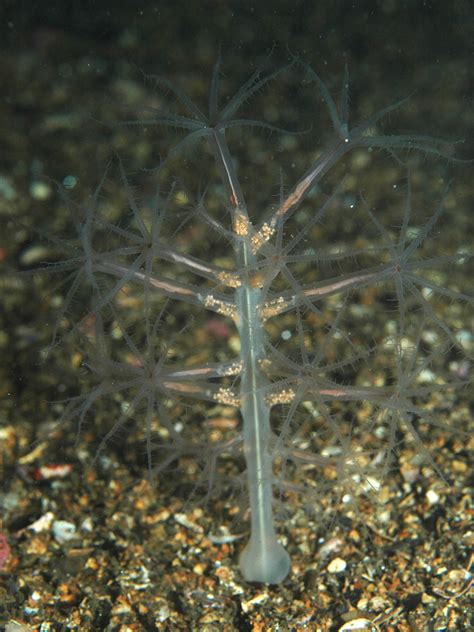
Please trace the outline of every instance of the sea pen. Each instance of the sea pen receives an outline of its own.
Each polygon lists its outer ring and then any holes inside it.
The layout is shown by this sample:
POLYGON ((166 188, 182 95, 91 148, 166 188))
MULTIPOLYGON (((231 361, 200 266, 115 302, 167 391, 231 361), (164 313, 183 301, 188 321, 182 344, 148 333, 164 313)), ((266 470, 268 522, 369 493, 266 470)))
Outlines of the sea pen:
MULTIPOLYGON (((293 220, 296 212, 334 166, 357 148, 382 149, 399 161, 400 150, 415 150, 438 156, 445 155, 445 142, 422 135, 387 135, 377 130, 382 119, 405 104, 403 99, 351 127, 348 121, 348 75, 344 73, 340 109, 320 77, 308 66, 295 61, 284 71, 301 72, 325 102, 335 135, 295 184, 262 214, 250 213, 227 138, 230 130, 243 126, 279 131, 271 124, 236 117, 241 106, 283 72, 264 73, 258 69, 220 110, 218 104, 220 65, 214 68, 207 115, 184 92, 166 79, 154 78, 156 86, 177 99, 179 114, 164 108, 148 108, 141 118, 126 121, 125 125, 173 127, 186 134, 170 151, 153 178, 159 183, 174 162, 205 144, 211 153, 226 195, 220 198, 221 212, 207 210, 205 197, 194 207, 193 217, 233 251, 234 267, 225 267, 172 244, 181 227, 167 235, 166 228, 178 184, 170 185, 167 195, 160 184, 147 211, 143 211, 132 190, 123 165, 119 162, 120 181, 127 199, 127 223, 113 221, 101 212, 101 197, 106 176, 86 204, 73 202, 63 191, 65 204, 71 209, 76 232, 75 240, 55 239, 55 248, 69 254, 46 267, 47 271, 67 273, 67 290, 59 319, 70 315, 76 298, 86 287, 91 299, 87 312, 71 330, 84 335, 85 323, 93 321, 94 336, 86 336, 89 350, 83 365, 95 376, 96 385, 88 392, 66 402, 63 418, 75 418, 80 429, 100 398, 121 398, 124 405, 100 443, 99 454, 110 439, 135 418, 143 419, 150 471, 155 468, 153 430, 158 422, 168 441, 167 453, 158 469, 187 453, 196 454, 200 450, 170 418, 167 403, 174 398, 196 399, 239 408, 243 427, 234 437, 203 449, 211 455, 210 479, 214 476, 215 462, 220 454, 245 456, 251 527, 249 541, 240 554, 240 568, 245 580, 280 584, 290 572, 290 557, 276 536, 273 512, 275 486, 280 488, 289 463, 321 465, 326 457, 299 449, 295 436, 297 409, 309 402, 317 412, 319 423, 342 452, 337 469, 352 462, 344 450, 348 436, 332 407, 336 403, 370 402, 376 411, 372 418, 388 429, 388 452, 395 447, 397 427, 402 426, 424 450, 414 418, 428 418, 418 402, 434 390, 432 385, 419 384, 420 373, 430 370, 443 354, 461 346, 456 332, 435 312, 429 294, 472 305, 472 299, 460 289, 444 287, 428 274, 437 264, 466 265, 470 255, 465 252, 420 259, 417 255, 443 213, 442 202, 413 236, 410 232, 412 211, 409 185, 397 232, 388 229, 364 200, 367 222, 379 237, 376 246, 332 253, 325 247, 314 248, 314 231, 331 215, 343 192, 339 185, 299 227, 293 220), (240 340, 238 356, 230 360, 179 366, 168 362, 169 346, 159 337, 167 311, 177 301, 211 311, 233 322, 240 340), (357 345, 344 323, 345 310, 359 291, 388 285, 397 316, 384 349, 391 361, 391 377, 382 385, 362 385, 337 377, 359 362, 371 361, 375 348, 357 345), (299 359, 269 339, 267 324, 284 315, 292 316, 299 359), (119 303, 124 293, 141 294, 143 312, 131 319, 145 322, 139 344, 119 303), (309 319, 323 321, 324 342, 309 350, 305 340, 309 319), (112 328, 118 331, 126 353, 118 358, 107 341, 112 328), (437 332, 437 348, 423 349, 422 332, 429 325, 437 332), (329 346, 341 339, 348 351, 346 357, 330 357, 329 346), (332 317, 323 316, 327 301, 340 301, 332 317), (281 423, 275 424, 271 409, 284 409, 281 423), (169 299, 159 310, 154 295, 169 299), (310 283, 297 280, 309 272, 310 283)), ((452 379, 436 387, 445 389, 461 384, 452 379)))

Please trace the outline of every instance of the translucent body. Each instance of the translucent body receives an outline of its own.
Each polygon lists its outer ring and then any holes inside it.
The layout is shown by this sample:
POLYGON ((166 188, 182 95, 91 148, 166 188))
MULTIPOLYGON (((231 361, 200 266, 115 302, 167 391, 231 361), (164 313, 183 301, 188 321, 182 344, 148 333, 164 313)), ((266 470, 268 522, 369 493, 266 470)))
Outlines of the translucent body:
MULTIPOLYGON (((207 145, 219 174, 219 185, 207 211, 204 202, 193 208, 192 217, 209 231, 211 246, 224 243, 226 259, 232 249, 234 265, 222 268, 214 254, 192 249, 178 196, 156 194, 151 212, 144 212, 135 200, 122 166, 119 173, 128 200, 127 221, 116 225, 100 214, 101 184, 84 208, 69 201, 76 239, 55 240, 69 257, 50 266, 49 271, 67 272, 70 284, 60 316, 64 317, 76 301, 78 289, 84 285, 92 299, 87 321, 95 321, 94 348, 87 364, 99 382, 89 393, 70 400, 63 417, 78 419, 79 430, 95 401, 105 395, 126 402, 98 449, 137 416, 143 415, 150 472, 154 471, 152 431, 158 421, 169 440, 160 468, 188 453, 201 456, 205 472, 212 480, 219 455, 245 457, 251 533, 238 561, 244 579, 273 584, 283 582, 290 570, 290 557, 276 536, 272 506, 275 489, 285 491, 287 464, 326 468, 344 481, 365 476, 351 448, 353 419, 351 404, 369 402, 374 411, 367 427, 381 426, 388 437, 387 452, 397 447, 399 425, 409 432, 419 447, 423 445, 413 420, 424 416, 420 402, 434 390, 431 385, 419 385, 419 376, 434 371, 443 355, 457 346, 456 334, 435 311, 433 295, 473 304, 472 298, 455 288, 444 288, 428 274, 438 264, 462 264, 469 258, 463 253, 423 256, 417 254, 442 214, 442 203, 419 227, 415 237, 409 227, 414 225, 410 185, 396 231, 363 201, 359 209, 341 204, 342 185, 315 207, 309 196, 336 163, 355 148, 416 149, 442 156, 442 142, 422 136, 386 135, 377 131, 377 123, 402 103, 393 104, 350 129, 347 121, 348 85, 344 76, 341 113, 319 76, 305 66, 306 73, 319 90, 328 109, 336 135, 285 195, 283 186, 278 204, 271 203, 266 211, 249 213, 234 160, 227 144, 226 130, 246 123, 234 117, 240 106, 280 72, 261 77, 258 70, 218 112, 219 66, 215 66, 208 117, 182 91, 163 79, 157 81, 175 96, 188 116, 156 111, 156 124, 177 126, 188 134, 170 151, 170 158, 198 141, 207 145), (225 362, 169 363, 166 335, 161 331, 165 306, 159 313, 152 294, 230 319, 239 333, 240 353, 225 362), (196 443, 193 429, 185 436, 168 415, 166 403, 176 396, 239 408, 243 423, 242 432, 217 444, 196 443), (377 348, 385 359, 379 364, 372 332, 363 327, 353 336, 357 313, 350 310, 359 292, 382 285, 390 308, 390 328, 377 348), (376 241, 372 247, 324 243, 324 224, 341 226, 341 234, 332 237, 344 241, 345 219, 335 206, 372 228, 376 241), (136 287, 144 308, 135 312, 143 333, 138 345, 128 330, 118 295, 136 287), (293 441, 298 431, 297 408, 306 403, 316 424, 311 447, 293 441), (285 349, 283 332, 266 340, 265 322, 287 314, 295 335, 292 349, 285 349), (106 337, 114 326, 127 354, 117 358, 108 348, 106 337), (366 360, 369 383, 357 381, 354 366, 366 360), (437 342, 431 349, 421 335, 430 326, 437 342), (317 452, 329 441, 337 460, 317 452), (349 404, 346 416, 333 412, 332 404, 349 404), (280 424, 276 415, 270 420, 271 408, 285 405, 280 424), (382 366, 387 375, 380 381, 382 366)), ((248 125, 274 129, 271 125, 250 120, 248 125)), ((453 380, 436 385, 436 389, 451 388, 453 380)))
POLYGON ((244 425, 243 430, 244 450, 247 466, 248 493, 250 498, 251 520, 251 536, 249 542, 240 555, 239 563, 242 574, 247 581, 257 581, 271 583, 279 583, 286 577, 290 569, 290 559, 288 553, 278 541, 274 530, 272 510, 272 468, 270 410, 264 399, 268 386, 268 381, 259 368, 258 362, 265 357, 264 340, 265 335, 259 309, 263 290, 243 286, 236 291, 236 302, 239 319, 238 327, 241 341, 242 376, 241 383, 241 411, 244 425))

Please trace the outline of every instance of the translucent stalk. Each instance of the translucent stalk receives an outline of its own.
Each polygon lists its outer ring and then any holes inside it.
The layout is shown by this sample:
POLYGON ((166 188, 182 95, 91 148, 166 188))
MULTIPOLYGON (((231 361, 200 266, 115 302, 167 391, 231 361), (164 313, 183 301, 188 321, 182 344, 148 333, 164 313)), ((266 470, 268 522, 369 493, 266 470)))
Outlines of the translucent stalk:
POLYGON ((244 286, 236 290, 236 301, 239 318, 238 326, 241 344, 242 373, 241 382, 241 411, 243 418, 243 428, 244 450, 247 466, 248 489, 250 501, 251 519, 251 532, 250 539, 240 556, 239 563, 241 572, 246 580, 276 584, 284 580, 290 569, 290 557, 277 539, 274 527, 272 508, 272 469, 270 409, 265 399, 269 384, 267 379, 260 370, 258 364, 259 359, 264 357, 264 330, 258 307, 262 299, 262 290, 244 286))

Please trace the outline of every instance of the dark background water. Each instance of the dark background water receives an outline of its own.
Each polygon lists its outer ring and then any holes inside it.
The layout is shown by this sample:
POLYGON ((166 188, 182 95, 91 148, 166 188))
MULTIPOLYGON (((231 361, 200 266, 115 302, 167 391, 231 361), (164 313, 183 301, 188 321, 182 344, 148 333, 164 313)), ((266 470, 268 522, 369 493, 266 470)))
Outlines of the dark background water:
MULTIPOLYGON (((413 95, 404 115, 411 117, 409 130, 456 139, 472 139, 472 75, 474 28, 473 5, 466 0, 449 2, 415 2, 391 0, 375 2, 228 2, 224 0, 161 2, 16 2, 5 0, 0 4, 0 78, 1 84, 0 119, 3 141, 0 151, 0 167, 21 177, 33 167, 51 176, 64 178, 64 161, 75 154, 71 144, 83 142, 85 117, 108 118, 104 97, 120 105, 120 99, 130 98, 126 81, 139 70, 160 75, 187 86, 201 83, 199 90, 205 96, 213 65, 220 53, 225 74, 238 85, 272 52, 272 64, 286 63, 291 53, 312 65, 336 92, 344 65, 347 61, 351 80, 351 112, 375 110, 399 98, 413 95)), ((471 155, 467 142, 458 149, 459 155, 471 155)), ((91 138, 86 150, 87 162, 95 140, 91 138)))
MULTIPOLYGON (((219 50, 227 62, 245 69, 254 65, 274 46, 276 58, 285 57, 287 48, 321 69, 339 68, 346 56, 355 75, 374 77, 371 89, 398 91, 427 90, 431 97, 452 91, 452 86, 464 81, 464 88, 458 92, 460 111, 469 95, 469 64, 472 60, 473 23, 472 6, 467 0, 456 0, 450 3, 389 0, 369 2, 228 2, 224 0, 161 2, 16 2, 3 0, 0 9, 2 34, 1 43, 4 63, 13 56, 30 50, 45 64, 59 62, 73 66, 86 58, 100 58, 116 64, 124 60, 132 61, 148 72, 173 74, 192 73, 213 63, 219 50)), ((8 95, 8 84, 2 87, 8 95)))

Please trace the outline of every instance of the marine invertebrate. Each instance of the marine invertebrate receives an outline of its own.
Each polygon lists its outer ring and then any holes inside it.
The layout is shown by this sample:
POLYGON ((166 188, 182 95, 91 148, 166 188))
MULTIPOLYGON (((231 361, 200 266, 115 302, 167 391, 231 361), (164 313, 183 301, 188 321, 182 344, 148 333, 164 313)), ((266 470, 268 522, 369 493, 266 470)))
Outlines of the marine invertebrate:
POLYGON ((86 349, 84 364, 94 376, 95 387, 67 402, 62 418, 75 418, 80 429, 102 397, 122 403, 99 448, 134 420, 143 419, 150 472, 190 452, 206 462, 205 474, 214 479, 219 456, 244 457, 251 526, 250 539, 240 555, 240 568, 246 581, 283 582, 290 569, 290 556, 277 538, 273 517, 274 489, 299 488, 290 478, 298 463, 315 469, 331 467, 342 480, 366 473, 351 444, 357 406, 369 405, 360 436, 382 427, 387 446, 376 466, 383 471, 402 427, 424 449, 418 426, 420 419, 434 425, 443 423, 423 409, 423 402, 434 391, 459 387, 457 380, 441 376, 446 354, 466 353, 453 326, 447 322, 437 298, 472 305, 472 298, 447 277, 437 279, 434 269, 468 264, 468 252, 436 253, 422 252, 443 212, 443 203, 415 226, 411 187, 407 179, 397 226, 393 227, 363 194, 348 201, 344 180, 327 194, 321 184, 331 171, 357 150, 389 152, 399 166, 403 149, 443 156, 445 142, 421 135, 387 134, 378 129, 383 119, 404 104, 400 101, 351 126, 348 119, 348 76, 344 73, 340 108, 322 80, 308 65, 295 64, 327 108, 335 135, 287 190, 283 186, 277 202, 270 202, 262 213, 249 206, 227 138, 233 130, 247 126, 277 131, 275 124, 236 117, 241 106, 283 72, 255 72, 219 110, 219 64, 214 69, 207 115, 181 89, 164 79, 155 78, 155 84, 175 100, 176 110, 149 107, 126 125, 177 128, 185 133, 153 175, 154 193, 140 202, 120 161, 118 171, 125 211, 105 209, 102 195, 107 174, 88 201, 79 203, 64 195, 76 231, 73 239, 54 238, 54 246, 63 253, 46 269, 67 274, 67 290, 59 317, 71 317, 76 299, 86 291, 88 304, 71 330, 82 335, 86 349), (181 328, 177 316, 165 321, 176 303, 188 305, 186 315, 212 312, 235 326, 235 357, 178 362, 174 344, 181 328), (168 402, 193 399, 240 409, 242 429, 217 441, 196 442, 196 429, 170 418, 168 402), (355 333, 353 305, 369 300, 370 288, 385 298, 388 326, 379 332, 379 316, 370 315, 374 325, 355 333), (191 204, 185 181, 196 152, 209 180, 207 192, 191 204), (353 230, 362 217, 372 243, 359 242, 353 230), (154 431, 159 429, 161 462, 155 463, 154 431), (175 164, 181 163, 182 181, 169 180, 175 164), (361 378, 353 367, 365 365, 365 378, 361 378), (351 235, 352 244, 344 243, 337 233, 351 235), (121 340, 121 352, 110 340, 121 340), (220 255, 205 258, 202 251, 220 255), (324 455, 321 444, 332 448, 324 455))

